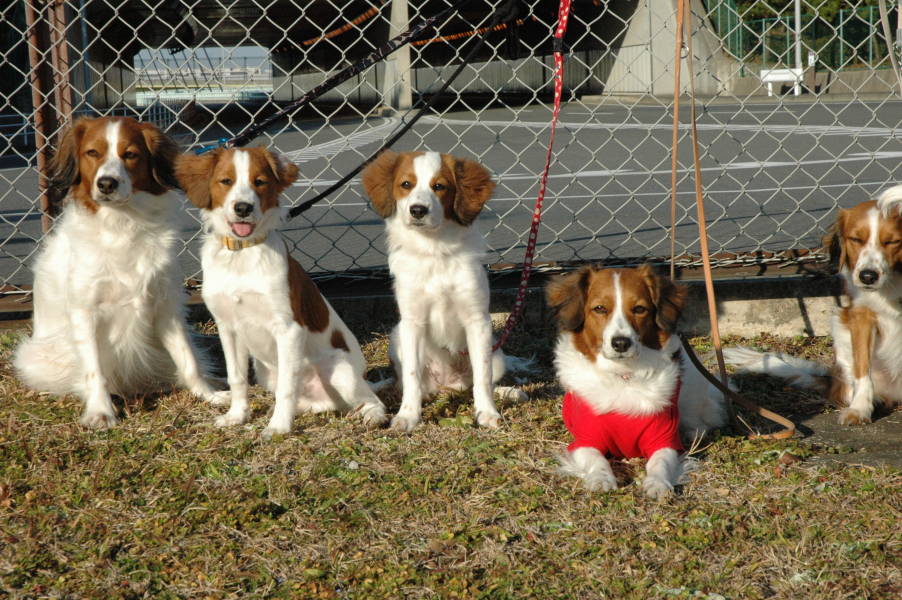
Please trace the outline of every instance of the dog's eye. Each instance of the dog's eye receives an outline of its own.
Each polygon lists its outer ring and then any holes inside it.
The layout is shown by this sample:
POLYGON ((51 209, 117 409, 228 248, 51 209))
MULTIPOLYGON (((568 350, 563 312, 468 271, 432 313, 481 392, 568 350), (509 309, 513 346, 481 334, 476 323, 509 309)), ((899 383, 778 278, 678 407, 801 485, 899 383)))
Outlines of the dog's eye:
POLYGON ((123 158, 127 160, 130 160, 138 157, 137 153, 131 151, 127 151, 123 154, 123 158))
POLYGON ((93 149, 90 149, 85 152, 86 155, 91 157, 96 158, 100 156, 100 154, 97 150, 93 149))
POLYGON ((863 244, 864 240, 860 238, 856 237, 849 237, 847 240, 856 244, 863 244))
POLYGON ((224 185, 232 185, 232 180, 229 178, 223 178, 218 182, 224 185))
POLYGON ((640 315, 644 314, 648 312, 648 310, 646 307, 639 305, 635 305, 632 310, 633 314, 640 315))
POLYGON ((892 246, 900 244, 902 240, 892 240, 884 241, 883 244, 885 246, 892 246))
POLYGON ((446 189, 446 186, 442 184, 438 183, 437 183, 432 186, 433 190, 437 192, 446 189))
POLYGON ((603 315, 604 315, 608 314, 608 309, 602 305, 598 305, 592 308, 592 310, 596 313, 603 315))
POLYGON ((266 180, 260 179, 262 178, 258 178, 254 180, 254 185, 258 187, 265 185, 267 183, 266 180))
POLYGON ((408 189, 411 188, 411 182, 406 180, 405 180, 400 183, 400 187, 404 189, 408 189))

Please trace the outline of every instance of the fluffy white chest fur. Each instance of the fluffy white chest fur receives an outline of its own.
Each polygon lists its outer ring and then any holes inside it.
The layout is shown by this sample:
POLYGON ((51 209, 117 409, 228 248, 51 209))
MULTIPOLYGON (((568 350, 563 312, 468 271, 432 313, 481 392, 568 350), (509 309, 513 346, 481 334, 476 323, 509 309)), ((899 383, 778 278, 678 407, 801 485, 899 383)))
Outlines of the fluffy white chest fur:
MULTIPOLYGON (((128 357, 130 361, 165 363, 165 368, 112 370, 107 376, 113 392, 128 393, 148 384, 145 378, 151 372, 171 380, 175 375, 172 362, 161 349, 150 343, 154 338, 154 316, 160 305, 185 295, 180 288, 182 277, 175 260, 175 245, 178 241, 173 215, 180 202, 175 192, 154 196, 139 192, 135 194, 137 209, 100 207, 93 216, 76 203, 68 207, 35 264, 35 337, 67 335, 70 310, 80 308, 90 311, 95 323, 100 353, 111 361, 116 356, 128 357)), ((52 391, 63 394, 69 386, 67 381, 52 391)))
POLYGON ((77 203, 67 207, 35 262, 34 336, 19 348, 15 364, 24 381, 34 388, 60 394, 75 392, 87 400, 83 424, 94 426, 113 425, 117 421, 107 392, 125 395, 179 381, 210 402, 216 396, 203 379, 184 329, 182 275, 175 257, 179 241, 175 216, 182 199, 173 191, 158 196, 136 191, 129 207, 99 207, 94 215, 77 203), (85 343, 99 365, 99 375, 86 377, 85 343))
MULTIPOLYGON (((574 391, 590 404, 596 414, 614 412, 634 416, 650 415, 664 410, 669 404, 681 375, 681 366, 671 358, 676 351, 682 358, 682 351, 676 336, 671 336, 666 346, 659 351, 643 347, 639 359, 626 364, 605 358, 600 352, 593 362, 575 348, 570 332, 559 335, 555 355, 555 365, 561 382, 566 389, 574 391)), ((704 390, 691 390, 697 393, 704 390)))
POLYGON ((485 251, 485 239, 474 227, 468 228, 462 237, 458 231, 449 236, 445 230, 421 234, 402 224, 399 219, 392 218, 387 221, 389 257, 388 262, 394 281, 395 292, 402 314, 411 314, 427 328, 429 337, 439 345, 451 351, 464 351, 467 347, 465 324, 474 319, 485 319, 489 297, 488 280, 482 262, 485 251))

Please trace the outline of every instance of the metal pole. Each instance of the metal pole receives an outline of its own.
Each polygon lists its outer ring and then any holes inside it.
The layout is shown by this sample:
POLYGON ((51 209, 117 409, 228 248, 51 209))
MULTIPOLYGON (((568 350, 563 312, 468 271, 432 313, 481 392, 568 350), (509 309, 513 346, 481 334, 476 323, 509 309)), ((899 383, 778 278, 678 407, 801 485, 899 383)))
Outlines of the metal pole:
MULTIPOLYGON (((397 111, 409 109, 412 105, 412 92, 410 76, 410 46, 406 43, 385 62, 383 89, 383 98, 388 99, 389 106, 397 111)), ((390 22, 388 35, 389 39, 399 34, 408 28, 409 16, 408 0, 391 0, 390 22)))
POLYGON ((66 5, 62 0, 54 0, 50 16, 50 33, 53 52, 52 53, 53 67, 56 90, 56 104, 58 117, 65 122, 71 121, 72 107, 72 94, 69 82, 69 57, 67 35, 68 22, 66 16, 66 5))
POLYGON ((81 93, 82 109, 84 110, 91 104, 91 80, 89 62, 87 19, 87 11, 85 5, 85 0, 79 0, 79 20, 81 36, 81 60, 82 66, 83 88, 81 93))
POLYGON ((801 87, 800 83, 802 68, 801 30, 801 0, 795 0, 795 9, 794 13, 795 23, 795 63, 796 73, 794 89, 794 95, 801 95, 801 87))
POLYGON ((39 204, 41 212, 42 231, 47 232, 52 224, 52 203, 49 195, 46 174, 50 154, 45 113, 50 107, 45 105, 44 55, 46 48, 38 27, 45 26, 39 0, 27 0, 26 5, 26 21, 28 32, 28 47, 34 121, 35 143, 39 188, 39 204))
POLYGON ((843 16, 844 10, 840 8, 839 13, 839 38, 840 58, 838 68, 842 69, 844 65, 845 44, 843 34, 843 16))

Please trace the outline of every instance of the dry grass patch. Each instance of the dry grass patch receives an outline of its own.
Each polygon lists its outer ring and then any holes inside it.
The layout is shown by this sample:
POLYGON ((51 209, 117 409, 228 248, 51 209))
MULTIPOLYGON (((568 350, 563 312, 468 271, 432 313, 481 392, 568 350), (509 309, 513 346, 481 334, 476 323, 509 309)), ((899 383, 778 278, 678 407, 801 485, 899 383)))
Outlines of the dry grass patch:
MULTIPOLYGON (((551 332, 517 332, 509 345, 517 355, 536 355, 537 366, 527 377, 528 403, 500 405, 506 422, 499 432, 473 428, 471 399, 463 395, 442 395, 426 405, 423 425, 410 435, 365 430, 357 419, 326 415, 298 417, 295 433, 264 443, 259 436, 272 401, 258 392, 252 399, 254 418, 248 426, 220 431, 211 425, 218 412, 183 393, 167 393, 151 401, 127 401, 128 417, 115 430, 90 432, 76 424, 81 407, 75 398, 46 397, 27 392, 12 378, 7 361, 16 334, 0 338, 0 594, 24 598, 454 598, 892 598, 902 593, 899 473, 888 470, 810 465, 805 457, 832 449, 808 447, 803 441, 775 442, 750 441, 727 432, 711 441, 698 456, 700 465, 678 497, 662 505, 646 499, 634 483, 642 471, 641 461, 618 464, 621 489, 611 493, 586 493, 576 481, 557 477, 554 459, 569 439, 559 416, 561 391, 550 368, 551 332)), ((824 409, 821 400, 761 378, 743 378, 745 392, 766 406, 790 408, 795 416, 824 409)), ((356 331, 378 379, 388 373, 384 329, 356 331)), ((822 342, 764 338, 744 341, 820 357, 830 348, 822 342)), ((400 399, 388 393, 386 403, 395 410, 400 399)))

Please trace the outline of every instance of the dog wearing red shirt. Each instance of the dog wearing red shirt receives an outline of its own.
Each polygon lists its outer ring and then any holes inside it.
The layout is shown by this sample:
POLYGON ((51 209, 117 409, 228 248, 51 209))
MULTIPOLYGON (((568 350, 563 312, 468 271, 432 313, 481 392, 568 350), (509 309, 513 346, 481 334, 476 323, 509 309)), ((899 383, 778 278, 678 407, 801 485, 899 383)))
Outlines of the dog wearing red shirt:
POLYGON ((685 357, 677 336, 672 334, 685 302, 686 288, 655 274, 649 265, 634 269, 604 269, 591 265, 551 281, 546 288, 547 301, 556 316, 560 332, 555 351, 555 367, 566 392, 563 402, 563 418, 574 439, 561 459, 562 472, 582 478, 588 489, 615 490, 618 484, 607 458, 647 458, 646 475, 642 483, 644 493, 657 500, 670 496, 685 472, 680 435, 699 436, 727 422, 722 396, 710 386, 685 357))

